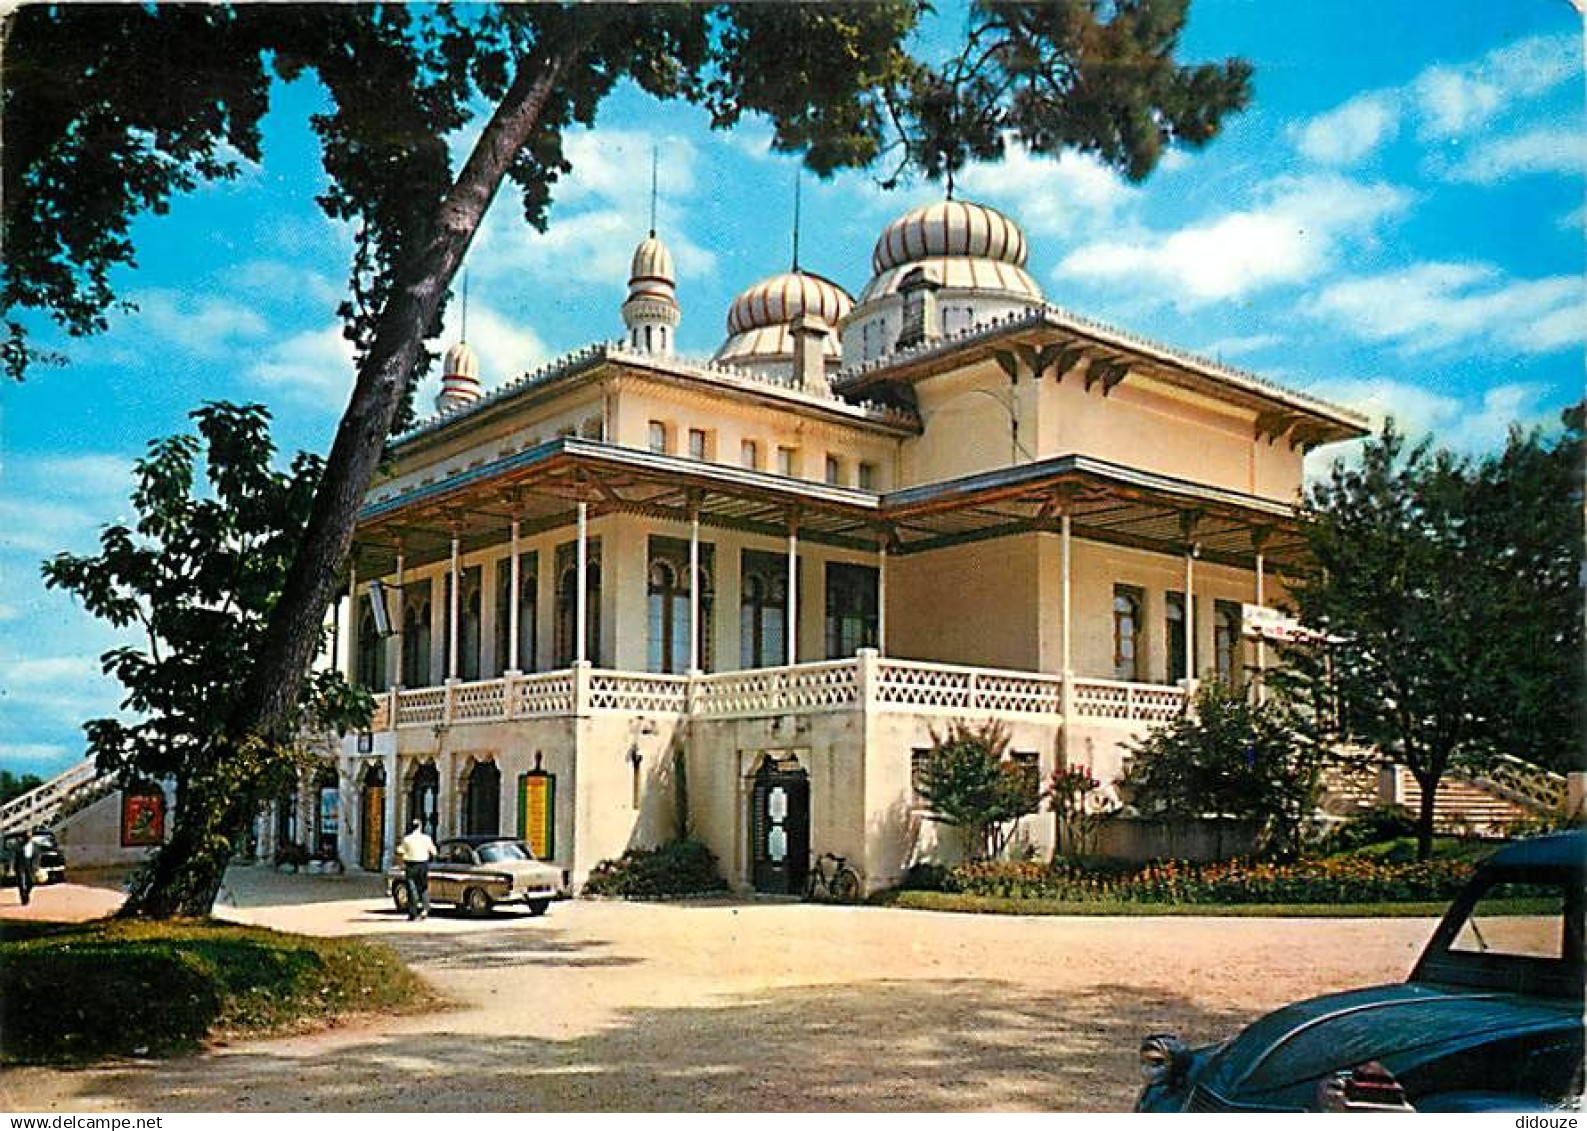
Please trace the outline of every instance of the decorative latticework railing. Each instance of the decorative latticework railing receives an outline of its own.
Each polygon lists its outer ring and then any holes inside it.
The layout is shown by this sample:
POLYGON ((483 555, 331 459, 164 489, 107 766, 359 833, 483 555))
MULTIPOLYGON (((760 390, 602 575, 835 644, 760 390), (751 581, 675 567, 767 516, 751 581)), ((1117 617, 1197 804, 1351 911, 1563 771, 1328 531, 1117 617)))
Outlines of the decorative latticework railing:
POLYGON ((1183 712, 1186 698, 1183 690, 1177 687, 1116 681, 1077 679, 1074 685, 1075 712, 1078 718, 1112 720, 1132 723, 1169 721, 1183 712))
POLYGON ((505 718, 506 689, 505 680, 495 679, 456 684, 451 689, 450 722, 491 721, 505 718))
POLYGON ((628 711, 651 714, 682 714, 688 711, 689 680, 686 676, 592 670, 589 682, 589 709, 628 711))
POLYGON ((1569 789, 1567 777, 1509 755, 1500 755, 1471 775, 1475 781, 1520 804, 1541 813, 1562 812, 1568 807, 1569 789))
POLYGON ((88 794, 101 795, 114 785, 115 775, 101 775, 93 761, 85 760, 30 791, 0 806, 0 833, 9 833, 33 829, 53 823, 74 800, 88 794))
POLYGON ((510 703, 512 717, 518 718, 569 715, 575 712, 575 683, 572 671, 561 671, 514 677, 511 683, 510 703))
POLYGON ((725 673, 699 678, 695 692, 694 711, 699 715, 709 717, 755 716, 846 709, 859 703, 858 660, 831 662, 725 673))
POLYGON ((884 705, 931 713, 1054 715, 1062 713, 1062 682, 1061 677, 990 669, 969 668, 915 661, 879 660, 876 665, 875 702, 884 705))
POLYGON ((443 686, 399 691, 397 698, 397 723, 398 727, 409 726, 436 725, 444 722, 448 689, 443 686))

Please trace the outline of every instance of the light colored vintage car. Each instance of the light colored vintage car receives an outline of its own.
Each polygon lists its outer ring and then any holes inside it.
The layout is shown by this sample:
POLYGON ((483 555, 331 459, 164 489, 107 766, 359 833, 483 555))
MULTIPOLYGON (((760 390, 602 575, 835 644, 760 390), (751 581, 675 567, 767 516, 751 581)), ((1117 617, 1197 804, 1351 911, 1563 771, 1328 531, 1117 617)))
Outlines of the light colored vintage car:
MULTIPOLYGON (((432 904, 456 904, 472 915, 484 915, 499 903, 524 903, 532 915, 542 915, 563 890, 563 876, 559 869, 536 859, 527 845, 512 838, 484 836, 454 838, 441 841, 429 872, 429 896, 432 904)), ((398 910, 407 912, 408 902, 403 865, 399 860, 388 873, 390 894, 398 910)))

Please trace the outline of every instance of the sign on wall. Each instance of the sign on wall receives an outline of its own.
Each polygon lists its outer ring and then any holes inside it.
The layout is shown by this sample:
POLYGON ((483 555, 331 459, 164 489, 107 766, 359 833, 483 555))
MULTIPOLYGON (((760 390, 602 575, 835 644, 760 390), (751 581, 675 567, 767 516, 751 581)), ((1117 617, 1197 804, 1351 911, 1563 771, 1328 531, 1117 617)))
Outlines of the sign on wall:
POLYGON ((150 847, 162 845, 164 838, 164 814, 165 800, 163 792, 156 790, 149 792, 136 793, 124 792, 122 798, 121 829, 121 842, 123 847, 150 847))
POLYGON ((536 770, 520 775, 519 804, 519 824, 520 836, 538 859, 551 859, 555 853, 555 776, 542 770, 536 770))
POLYGON ((1247 603, 1241 605, 1242 615, 1242 631, 1244 636, 1268 642, 1283 643, 1337 643, 1337 638, 1328 637, 1303 625, 1299 619, 1274 608, 1247 603))

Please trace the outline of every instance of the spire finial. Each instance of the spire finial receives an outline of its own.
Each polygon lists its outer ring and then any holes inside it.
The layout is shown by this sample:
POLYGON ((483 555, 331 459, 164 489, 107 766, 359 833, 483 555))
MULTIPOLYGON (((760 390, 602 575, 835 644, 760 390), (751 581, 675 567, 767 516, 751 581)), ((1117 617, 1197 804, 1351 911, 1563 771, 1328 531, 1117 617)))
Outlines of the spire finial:
POLYGON ((799 261, 800 214, 800 204, 802 177, 802 170, 796 169, 792 242, 792 270, 796 273, 800 270, 799 261))
POLYGON ((658 188, 659 147, 653 143, 652 152, 652 176, 649 235, 654 238, 656 234, 656 227, 658 188))
POLYGON ((465 269, 463 276, 462 287, 462 300, 460 341, 467 341, 468 304, 469 280, 468 273, 465 269))

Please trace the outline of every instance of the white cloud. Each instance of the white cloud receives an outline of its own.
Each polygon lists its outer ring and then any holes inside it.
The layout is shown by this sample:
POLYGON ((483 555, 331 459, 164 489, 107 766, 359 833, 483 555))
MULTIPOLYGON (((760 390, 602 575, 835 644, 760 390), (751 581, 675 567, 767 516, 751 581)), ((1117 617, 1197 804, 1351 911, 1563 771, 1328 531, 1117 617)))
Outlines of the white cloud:
POLYGON ((25 714, 30 723, 48 722, 61 726, 77 727, 87 719, 117 715, 122 692, 121 684, 102 672, 97 656, 70 655, 47 657, 9 657, 5 664, 5 674, 0 680, 8 710, 25 714))
POLYGON ((57 767, 82 755, 81 749, 74 751, 63 745, 44 743, 0 743, 0 766, 13 767, 22 766, 25 772, 37 772, 34 767, 44 765, 57 767))
POLYGON ((1393 91, 1372 91, 1352 98, 1334 109, 1316 117, 1291 131, 1298 149, 1309 159, 1322 164, 1343 165, 1357 162, 1398 132, 1401 109, 1398 98, 1393 91))
POLYGON ((5 463, 4 487, 0 503, 0 548, 35 557, 65 551, 80 551, 92 548, 98 528, 108 523, 127 520, 131 515, 130 494, 134 482, 131 458, 107 454, 83 453, 73 456, 10 458, 5 463))
MULTIPOLYGON (((1356 409, 1368 417, 1375 431, 1380 431, 1386 418, 1393 417, 1399 431, 1415 439, 1430 434, 1437 444, 1460 452, 1482 453, 1502 446, 1512 425, 1527 427, 1549 421, 1554 415, 1546 406, 1550 391, 1545 384, 1522 382, 1496 385, 1481 391, 1480 396, 1467 399, 1391 378, 1329 380, 1313 385, 1309 391, 1331 401, 1356 409)), ((1331 462, 1331 457, 1325 456, 1316 462, 1324 468, 1331 462)))
POLYGON ((205 358, 221 357, 260 339, 269 332, 269 325, 258 313, 232 300, 210 294, 185 293, 166 289, 151 289, 132 296, 138 310, 129 323, 129 329, 140 328, 161 340, 179 346, 194 357, 205 358))
POLYGON ((255 259, 240 264, 230 270, 228 277, 230 282, 247 292, 273 297, 304 294, 331 310, 345 296, 345 287, 334 282, 323 273, 272 259, 255 259))
POLYGON ((1579 175, 1587 170, 1587 141, 1580 132, 1561 128, 1542 128, 1511 136, 1473 144, 1460 159, 1447 168, 1446 175, 1452 180, 1483 185, 1491 185, 1515 175, 1542 173, 1579 175))
POLYGON ((1138 200, 1141 192, 1096 158, 1068 150, 1056 158, 1033 155, 1017 144, 1010 144, 1004 160, 998 165, 976 165, 965 170, 958 180, 961 195, 1003 208, 1018 220, 1029 234, 1060 238, 1088 232, 1110 223, 1119 212, 1138 200))
POLYGON ((1263 350, 1282 343, 1283 339, 1277 335, 1269 334, 1250 335, 1221 338, 1195 351, 1201 355, 1214 358, 1237 357, 1259 352, 1263 350))
POLYGON ((1494 50, 1477 61, 1462 65, 1437 65, 1424 70, 1410 86, 1421 116, 1421 133, 1427 138, 1446 139, 1471 133, 1525 100, 1545 94, 1580 71, 1580 42, 1573 35, 1533 36, 1494 50))
POLYGON ((354 351, 351 343, 343 337, 341 324, 335 323, 320 329, 293 334, 273 344, 246 372, 248 379, 340 410, 349 395, 354 381, 354 351))
POLYGON ((1389 343, 1411 353, 1476 342, 1514 354, 1544 353, 1579 342, 1587 335, 1587 319, 1583 313, 1583 283, 1578 277, 1560 276, 1531 280, 1506 280, 1496 268, 1488 264, 1435 262, 1381 275, 1349 279, 1326 288, 1307 308, 1308 312, 1335 323, 1367 341, 1389 343))
POLYGON ((1134 289, 1147 289, 1182 307, 1193 307, 1219 300, 1236 299, 1273 286, 1306 282, 1332 267, 1340 241, 1349 236, 1358 242, 1370 239, 1379 224, 1407 208, 1411 199, 1404 190, 1383 183, 1365 184, 1332 174, 1274 178, 1258 188, 1259 205, 1219 215, 1170 233, 1145 232, 1129 240, 1101 240, 1081 247, 1059 262, 1056 275, 1091 281, 1125 283, 1134 289))

